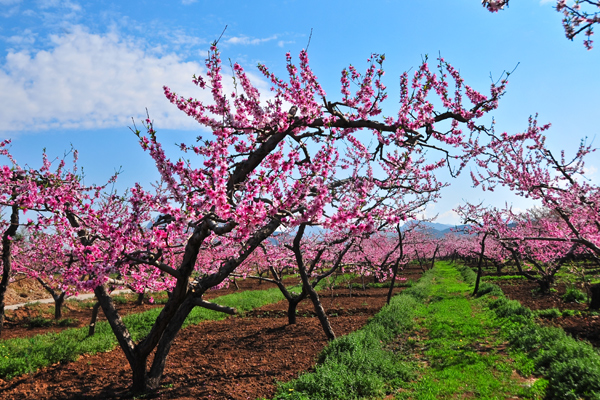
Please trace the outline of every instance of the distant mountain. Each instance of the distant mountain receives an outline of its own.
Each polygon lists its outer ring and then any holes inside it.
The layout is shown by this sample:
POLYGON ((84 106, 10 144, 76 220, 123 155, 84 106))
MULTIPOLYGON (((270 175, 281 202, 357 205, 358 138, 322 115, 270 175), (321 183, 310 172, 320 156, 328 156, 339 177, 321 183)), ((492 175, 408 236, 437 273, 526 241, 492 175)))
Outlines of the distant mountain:
POLYGON ((444 234, 453 232, 459 232, 468 226, 469 225, 457 225, 443 230, 440 232, 444 234))
POLYGON ((414 221, 410 221, 406 223, 402 228, 405 229, 413 224, 418 224, 424 229, 429 231, 437 237, 441 237, 448 233, 459 231, 467 225, 456 225, 437 223, 433 222, 419 221, 414 221))
POLYGON ((412 225, 417 224, 425 229, 433 230, 437 231, 441 231, 455 227, 453 226, 455 225, 437 223, 433 222, 422 221, 412 220, 414 221, 410 221, 406 222, 403 226, 403 229, 405 229, 412 226, 412 225))

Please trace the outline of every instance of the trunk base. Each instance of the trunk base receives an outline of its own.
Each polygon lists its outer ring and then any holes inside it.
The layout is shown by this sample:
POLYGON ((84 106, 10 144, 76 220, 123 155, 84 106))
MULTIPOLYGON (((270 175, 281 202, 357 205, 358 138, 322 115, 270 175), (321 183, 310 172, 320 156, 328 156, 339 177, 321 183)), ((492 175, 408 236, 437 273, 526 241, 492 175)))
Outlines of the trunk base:
POLYGON ((591 300, 590 303, 589 308, 592 309, 596 310, 600 309, 600 284, 595 284, 590 287, 591 300))

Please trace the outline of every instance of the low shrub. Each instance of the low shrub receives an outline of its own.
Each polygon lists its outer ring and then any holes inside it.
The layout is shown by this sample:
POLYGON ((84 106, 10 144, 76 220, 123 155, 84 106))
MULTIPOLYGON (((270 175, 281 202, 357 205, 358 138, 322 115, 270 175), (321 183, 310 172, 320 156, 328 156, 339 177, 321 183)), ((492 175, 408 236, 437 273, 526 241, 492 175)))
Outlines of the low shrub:
POLYGON ((563 314, 561 311, 555 308, 550 308, 552 309, 538 310, 535 312, 536 316, 541 317, 539 318, 552 319, 557 318, 562 316, 563 314))
POLYGON ((490 309, 494 309, 497 316, 501 318, 507 318, 515 316, 522 316, 529 320, 534 316, 530 309, 522 306, 518 301, 514 300, 510 300, 503 298, 501 298, 489 304, 490 309))
POLYGON ((574 315, 579 315, 581 314, 580 311, 576 310, 563 310, 562 315, 562 316, 567 317, 576 316, 574 315))
POLYGON ((469 267, 466 265, 462 264, 455 267, 460 273, 465 283, 466 283, 470 285, 475 283, 477 276, 477 274, 469 267))
POLYGON ((494 284, 484 282, 480 284, 477 294, 477 297, 480 297, 486 295, 498 297, 503 297, 504 295, 500 287, 494 284))
POLYGON ((48 327, 52 325, 53 321, 54 320, 50 319, 40 316, 36 316, 38 317, 33 317, 28 320, 26 324, 26 326, 30 328, 43 327, 48 327))
POLYGON ((76 318, 66 318, 58 321, 57 320, 57 325, 63 327, 79 325, 79 320, 76 318))
POLYGON ((567 286, 565 294, 562 296, 562 300, 567 303, 571 302, 582 303, 587 301, 587 295, 580 290, 574 286, 567 286))
MULTIPOLYGON (((521 306, 518 302, 502 299, 490 303, 490 308, 494 310, 497 315, 504 318, 503 329, 512 347, 523 352, 532 363, 522 360, 518 363, 525 367, 527 373, 533 373, 544 376, 547 381, 545 389, 546 395, 545 399, 556 400, 600 399, 600 355, 589 343, 576 340, 568 336, 561 328, 537 326, 530 318, 526 318, 524 310, 531 311, 521 306)), ((538 316, 545 313, 555 316, 563 315, 559 310, 551 309, 536 312, 538 316)))
POLYGON ((487 281, 494 281, 515 280, 526 280, 527 278, 521 275, 505 275, 501 276, 488 276, 482 277, 482 280, 487 281))
POLYGON ((413 326, 413 319, 417 303, 414 297, 405 294, 393 298, 391 304, 385 307, 369 321, 365 327, 331 342, 320 355, 314 372, 301 375, 298 379, 280 385, 276 399, 314 400, 319 399, 353 399, 367 397, 381 397, 400 384, 413 378, 412 367, 399 359, 398 355, 386 350, 383 346, 399 334, 413 326))

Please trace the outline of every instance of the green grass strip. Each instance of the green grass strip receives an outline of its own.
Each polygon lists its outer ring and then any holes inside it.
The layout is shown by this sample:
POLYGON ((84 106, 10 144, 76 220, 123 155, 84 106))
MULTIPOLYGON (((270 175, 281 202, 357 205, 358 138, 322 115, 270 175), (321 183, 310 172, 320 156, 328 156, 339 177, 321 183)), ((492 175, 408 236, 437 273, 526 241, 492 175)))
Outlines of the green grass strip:
MULTIPOLYGON (((40 368, 56 363, 73 361, 83 354, 91 354, 110 351, 118 346, 116 339, 107 321, 102 321, 97 323, 95 336, 87 337, 88 331, 87 327, 68 329, 58 333, 50 333, 39 335, 29 338, 17 338, 0 341, 0 378, 9 379, 22 374, 33 372, 40 368)), ((224 306, 235 307, 240 313, 285 299, 277 287, 267 290, 245 291, 219 297, 210 301, 224 306)), ((162 308, 156 308, 145 312, 124 316, 123 320, 135 341, 139 340, 147 335, 162 308)), ((196 307, 192 311, 184 323, 183 327, 209 320, 220 320, 226 318, 226 314, 221 313, 202 308, 196 307)))
POLYGON ((505 341, 499 333, 499 327, 493 312, 486 309, 483 299, 470 299, 466 296, 472 289, 470 283, 475 279, 465 271, 460 271, 446 263, 437 263, 435 270, 435 285, 432 285, 428 304, 417 309, 417 328, 407 340, 398 344, 399 348, 404 350, 406 357, 418 359, 417 368, 418 379, 406 383, 396 394, 395 399, 405 399, 424 400, 466 398, 481 399, 499 399, 514 398, 530 399, 539 398, 538 388, 525 384, 523 379, 517 379, 514 374, 516 365, 502 349, 505 341))
POLYGON ((503 339, 494 339, 500 329, 494 325, 495 315, 483 307, 483 300, 470 300, 465 296, 475 278, 465 270, 458 270, 449 264, 440 262, 416 283, 394 298, 391 305, 385 307, 360 330, 339 338, 329 344, 320 356, 314 372, 302 374, 298 379, 279 385, 277 399, 307 400, 379 398, 392 393, 397 399, 447 399, 462 398, 485 399, 502 399, 514 397, 536 399, 536 388, 527 387, 522 381, 513 377, 515 365, 508 355, 498 350, 503 339))

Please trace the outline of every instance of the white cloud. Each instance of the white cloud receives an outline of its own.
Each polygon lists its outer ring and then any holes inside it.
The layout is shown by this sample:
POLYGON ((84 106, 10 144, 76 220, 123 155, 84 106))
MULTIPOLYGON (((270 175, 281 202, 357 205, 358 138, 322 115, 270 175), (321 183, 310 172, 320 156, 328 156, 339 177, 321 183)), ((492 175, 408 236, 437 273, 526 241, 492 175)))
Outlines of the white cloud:
POLYGON ((34 44, 36 40, 36 34, 29 29, 24 29, 20 35, 11 36, 3 39, 11 45, 15 46, 19 48, 25 48, 29 46, 34 44))
MULTIPOLYGON (((6 57, 6 62, 0 66, 0 107, 3 117, 0 121, 0 131, 44 130, 54 128, 76 129, 121 127, 131 125, 131 116, 138 120, 144 117, 146 107, 158 128, 193 129, 198 127, 197 123, 166 100, 162 87, 166 85, 179 94, 210 102, 210 91, 202 91, 191 83, 192 74, 202 74, 206 67, 197 62, 184 62, 175 54, 156 55, 131 39, 125 40, 113 33, 102 35, 92 34, 77 25, 71 33, 59 36, 51 36, 52 46, 50 50, 10 52, 6 57)), ((267 92, 268 85, 256 76, 250 76, 262 93, 267 92)), ((224 77, 223 81, 227 91, 231 91, 231 77, 224 77)))
POLYGON ((456 225, 460 225, 462 222, 460 216, 454 210, 450 210, 443 213, 439 214, 435 221, 435 222, 445 224, 456 225))
POLYGON ((279 48, 280 47, 284 47, 287 44, 292 44, 296 42, 292 41, 286 41, 280 40, 280 42, 279 40, 277 44, 279 48))
POLYGON ((182 4, 185 5, 189 5, 197 2, 197 0, 182 0, 182 4))
POLYGON ((584 172, 586 177, 591 178, 598 172, 598 170, 595 166, 591 165, 593 166, 588 166, 583 168, 584 172))
POLYGON ((277 34, 267 38, 251 38, 243 35, 236 37, 232 37, 224 41, 224 42, 228 44, 239 45, 256 45, 277 39, 277 34))

